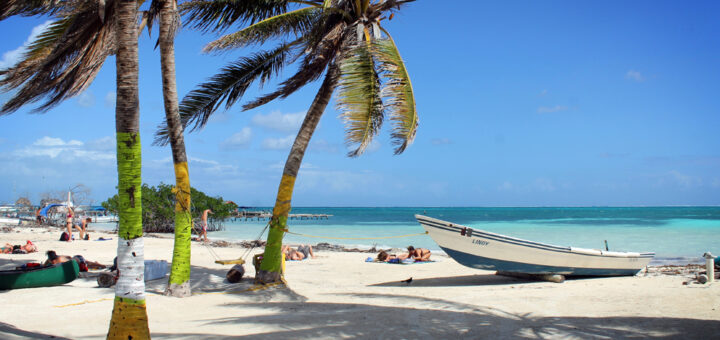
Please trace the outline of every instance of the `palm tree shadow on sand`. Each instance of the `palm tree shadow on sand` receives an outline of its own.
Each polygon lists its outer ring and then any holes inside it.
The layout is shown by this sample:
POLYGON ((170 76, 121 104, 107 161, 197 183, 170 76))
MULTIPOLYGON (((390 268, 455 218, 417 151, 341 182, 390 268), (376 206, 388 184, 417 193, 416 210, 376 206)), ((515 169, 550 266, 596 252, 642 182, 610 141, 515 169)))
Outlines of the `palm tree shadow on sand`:
POLYGON ((407 295, 385 294, 349 294, 337 295, 339 299, 354 298, 367 303, 343 303, 307 302, 307 298, 284 286, 279 286, 272 289, 230 293, 241 295, 244 301, 222 304, 229 310, 220 317, 204 316, 202 329, 212 329, 216 326, 235 325, 238 333, 223 334, 189 333, 185 334, 153 333, 153 338, 201 337, 205 339, 226 339, 230 338, 257 339, 296 338, 357 338, 366 339, 395 338, 486 338, 490 339, 551 338, 613 339, 622 338, 667 338, 704 339, 720 333, 720 321, 656 317, 550 317, 511 313, 495 308, 460 303, 446 300, 407 295), (257 315, 232 317, 233 310, 259 309, 257 315), (375 299, 379 305, 372 304, 375 299))

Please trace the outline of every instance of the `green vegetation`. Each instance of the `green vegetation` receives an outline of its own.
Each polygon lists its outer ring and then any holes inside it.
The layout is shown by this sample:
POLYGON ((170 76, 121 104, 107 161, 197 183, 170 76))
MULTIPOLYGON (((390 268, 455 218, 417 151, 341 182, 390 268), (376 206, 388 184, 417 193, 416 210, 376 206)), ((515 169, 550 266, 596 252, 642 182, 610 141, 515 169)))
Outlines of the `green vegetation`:
MULTIPOLYGON (((162 183, 156 187, 145 184, 142 185, 142 219, 144 232, 174 232, 174 227, 175 209, 176 195, 173 191, 173 186, 162 183)), ((225 219, 231 216, 237 207, 234 203, 225 203, 222 197, 211 197, 202 192, 191 187, 191 200, 193 204, 190 209, 192 218, 199 218, 202 213, 205 209, 210 209, 214 212, 209 217, 209 221, 215 220, 216 221, 225 219)), ((101 203, 101 205, 109 211, 117 214, 119 210, 119 201, 118 194, 101 203)), ((213 224, 209 223, 208 230, 213 230, 213 224)))

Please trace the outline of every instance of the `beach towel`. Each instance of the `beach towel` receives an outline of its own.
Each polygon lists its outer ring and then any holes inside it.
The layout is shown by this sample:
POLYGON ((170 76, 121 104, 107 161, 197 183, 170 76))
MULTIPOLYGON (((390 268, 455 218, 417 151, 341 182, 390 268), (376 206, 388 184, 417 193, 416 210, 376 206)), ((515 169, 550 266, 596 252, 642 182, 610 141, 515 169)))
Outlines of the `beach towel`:
POLYGON ((417 261, 413 259, 408 259, 402 260, 396 259, 392 259, 388 261, 378 261, 370 257, 367 257, 364 262, 388 263, 386 264, 417 264, 434 262, 436 262, 432 260, 426 261, 417 261))

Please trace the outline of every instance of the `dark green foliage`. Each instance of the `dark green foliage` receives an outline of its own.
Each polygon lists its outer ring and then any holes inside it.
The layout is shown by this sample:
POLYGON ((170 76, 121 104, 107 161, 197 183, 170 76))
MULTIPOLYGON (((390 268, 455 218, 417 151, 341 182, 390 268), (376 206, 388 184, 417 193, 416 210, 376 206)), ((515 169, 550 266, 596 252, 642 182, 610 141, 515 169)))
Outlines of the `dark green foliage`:
MULTIPOLYGON (((173 186, 168 184, 161 183, 156 187, 145 184, 142 185, 142 202, 143 224, 144 232, 174 232, 175 204, 175 195, 172 191, 173 186)), ((208 217, 209 222, 208 230, 221 230, 222 226, 212 222, 221 221, 231 216, 238 206, 233 203, 225 203, 222 197, 210 197, 194 188, 191 188, 191 214, 195 222, 199 221, 200 216, 205 209, 211 209, 214 213, 208 217)), ((116 214, 119 210, 118 203, 118 194, 101 203, 101 205, 109 211, 116 214)))

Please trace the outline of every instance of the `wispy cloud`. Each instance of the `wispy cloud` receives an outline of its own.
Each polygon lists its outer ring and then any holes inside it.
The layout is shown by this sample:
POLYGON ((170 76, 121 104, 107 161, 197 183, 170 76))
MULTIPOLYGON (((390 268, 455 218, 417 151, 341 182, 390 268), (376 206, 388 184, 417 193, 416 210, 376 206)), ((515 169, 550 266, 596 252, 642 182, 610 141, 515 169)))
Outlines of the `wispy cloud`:
POLYGON ((95 146, 102 142, 96 141, 90 141, 90 148, 82 142, 77 140, 64 141, 63 139, 46 136, 35 141, 30 145, 14 151, 14 155, 19 158, 43 158, 56 159, 62 162, 70 162, 78 160, 83 161, 107 161, 115 159, 115 152, 111 149, 100 149, 95 146))
POLYGON ((262 148, 268 150, 288 150, 292 145, 294 141, 295 137, 294 135, 290 135, 283 138, 266 138, 262 143, 262 148))
POLYGON ((106 107, 113 108, 115 107, 116 99, 116 92, 114 91, 110 91, 105 95, 104 100, 104 104, 106 107))
POLYGON ((638 71, 633 70, 629 70, 625 75, 625 79, 632 80, 637 82, 641 82, 645 80, 645 77, 638 71))
POLYGON ((256 125, 267 129, 285 132, 294 132, 299 130, 305 115, 305 112, 291 113, 284 114, 278 111, 274 111, 266 115, 258 114, 252 117, 251 122, 256 125))
POLYGON ((243 127, 240 132, 235 133, 221 143, 220 146, 222 149, 231 150, 243 148, 247 147, 250 143, 252 138, 252 130, 248 127, 243 127))
POLYGON ((540 106, 537 110, 538 113, 552 113, 556 112, 565 111, 569 109, 567 106, 561 105, 556 105, 552 107, 540 106))
POLYGON ((548 94, 548 90, 546 89, 545 89, 541 91, 538 96, 541 97, 543 97, 547 95, 548 94))
POLYGON ((92 93, 88 91, 83 91, 77 98, 77 103, 82 107, 86 107, 86 108, 94 106, 95 102, 95 98, 93 94, 92 93))
POLYGON ((34 27, 31 31, 31 33, 25 42, 19 47, 13 50, 4 53, 2 59, 0 62, 0 69, 11 67, 15 65, 22 57, 27 50, 27 48, 37 37, 43 31, 50 25, 51 21, 48 20, 42 24, 34 27))

